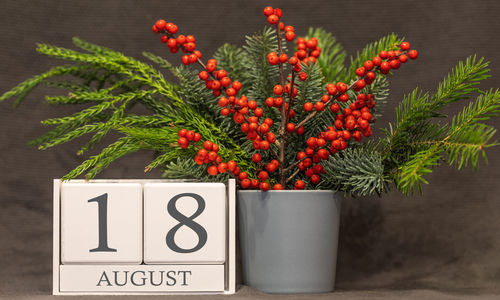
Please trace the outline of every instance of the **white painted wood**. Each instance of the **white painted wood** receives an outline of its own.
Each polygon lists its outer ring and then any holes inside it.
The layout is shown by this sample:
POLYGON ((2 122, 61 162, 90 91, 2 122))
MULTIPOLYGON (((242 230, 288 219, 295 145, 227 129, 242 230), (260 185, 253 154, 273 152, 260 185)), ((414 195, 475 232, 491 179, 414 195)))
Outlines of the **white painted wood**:
POLYGON ((228 191, 227 200, 227 207, 228 219, 227 217, 228 229, 227 245, 228 253, 226 262, 226 276, 227 284, 225 294, 234 294, 236 291, 236 184, 234 179, 229 179, 227 186, 228 191))
POLYGON ((224 292, 224 265, 60 265, 61 281, 61 292, 78 292, 85 293, 90 292, 118 294, 140 292, 161 292, 165 293, 178 292, 224 292))
POLYGON ((66 264, 140 264, 142 260, 142 187, 140 183, 106 183, 66 182, 61 184, 61 263, 66 264), (101 203, 89 202, 89 200, 107 193, 107 240, 108 248, 117 250, 114 252, 90 252, 99 246, 99 211, 101 203))
MULTIPOLYGON (((224 263, 226 246, 226 219, 225 204, 226 198, 225 185, 221 183, 145 183, 144 188, 144 263, 149 264, 186 263, 193 264, 224 263), (201 196, 205 205, 204 211, 192 220, 203 227, 207 234, 207 239, 202 248, 190 253, 178 253, 166 244, 167 233, 181 222, 171 216, 167 209, 168 202, 176 196, 183 193, 192 193, 201 196)), ((182 249, 193 249, 199 244, 199 236, 194 230, 187 226, 181 226, 174 236, 175 244, 182 249)), ((190 218, 198 209, 198 203, 192 196, 185 196, 178 199, 175 206, 178 212, 190 218)))
POLYGON ((60 193, 60 187, 61 181, 58 179, 54 179, 53 182, 53 291, 53 295, 59 295, 59 276, 60 254, 60 193))

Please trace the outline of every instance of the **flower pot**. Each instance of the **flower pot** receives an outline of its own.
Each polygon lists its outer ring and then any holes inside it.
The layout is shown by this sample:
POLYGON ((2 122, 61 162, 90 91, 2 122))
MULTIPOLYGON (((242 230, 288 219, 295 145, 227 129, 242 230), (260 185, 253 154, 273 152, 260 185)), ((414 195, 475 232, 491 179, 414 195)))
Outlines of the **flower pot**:
POLYGON ((340 213, 340 195, 331 191, 312 191, 238 191, 238 212, 240 236, 242 255, 242 275, 244 283, 261 291, 271 293, 315 293, 330 292, 334 290, 340 213))

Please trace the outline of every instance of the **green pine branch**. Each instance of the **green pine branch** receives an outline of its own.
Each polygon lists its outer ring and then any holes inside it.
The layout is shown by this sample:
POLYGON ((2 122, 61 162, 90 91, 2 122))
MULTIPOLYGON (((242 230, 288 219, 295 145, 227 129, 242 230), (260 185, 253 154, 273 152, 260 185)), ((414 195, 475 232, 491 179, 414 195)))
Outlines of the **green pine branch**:
POLYGON ((314 37, 318 38, 318 45, 321 49, 321 54, 317 60, 325 81, 329 83, 344 77, 346 72, 344 63, 345 63, 346 54, 341 44, 337 42, 336 38, 330 33, 321 28, 314 28, 310 27, 308 32, 307 39, 314 37))

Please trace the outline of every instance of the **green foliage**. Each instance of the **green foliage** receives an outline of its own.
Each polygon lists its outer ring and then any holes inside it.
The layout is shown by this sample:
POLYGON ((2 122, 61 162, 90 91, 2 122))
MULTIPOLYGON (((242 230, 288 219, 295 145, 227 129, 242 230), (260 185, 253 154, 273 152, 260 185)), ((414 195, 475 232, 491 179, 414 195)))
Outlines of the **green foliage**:
POLYGON ((267 58, 267 54, 272 51, 276 52, 278 51, 276 31, 270 27, 266 27, 261 33, 257 33, 246 38, 246 43, 243 47, 246 53, 242 60, 244 64, 246 73, 251 83, 248 90, 247 95, 250 99, 256 100, 259 104, 263 104, 266 98, 272 96, 272 90, 277 81, 279 74, 279 70, 278 66, 273 66, 268 63, 267 58))
MULTIPOLYGON (((165 80, 162 74, 151 66, 115 51, 74 38, 75 45, 90 53, 86 53, 39 43, 37 51, 43 54, 77 63, 78 65, 60 66, 25 81, 1 96, 0 101, 17 96, 17 104, 36 86, 43 83, 52 86, 70 90, 70 95, 46 97, 47 102, 53 104, 87 104, 85 108, 69 116, 50 119, 43 121, 44 125, 57 126, 44 135, 32 141, 31 144, 46 149, 86 135, 92 135, 87 143, 77 154, 84 154, 111 132, 117 132, 121 134, 117 141, 106 147, 98 154, 90 157, 63 178, 68 180, 86 172, 86 178, 92 178, 112 162, 122 156, 142 149, 163 152, 147 168, 162 166, 176 160, 181 156, 190 157, 188 153, 181 151, 174 141, 179 127, 195 130, 205 138, 220 144, 220 155, 225 159, 234 159, 242 166, 250 170, 255 167, 246 160, 247 155, 233 140, 214 123, 214 119, 206 115, 200 107, 186 103, 182 96, 188 95, 193 102, 198 95, 188 91, 191 87, 185 89, 165 80), (139 103, 153 111, 154 115, 136 115, 130 112, 130 108, 139 103), (72 78, 57 82, 48 82, 49 78, 62 75, 72 75, 72 78)), ((173 68, 167 61, 149 53, 143 53, 146 57, 166 68, 179 77, 184 76, 180 86, 193 82, 193 74, 189 75, 181 68, 173 68)), ((210 100, 215 101, 213 95, 210 100)))
POLYGON ((346 72, 344 62, 345 62, 346 54, 342 47, 330 33, 321 28, 314 28, 310 27, 308 32, 307 39, 314 37, 318 38, 318 45, 321 49, 321 54, 317 61, 318 61, 320 67, 324 78, 326 82, 332 82, 344 77, 346 72))
POLYGON ((381 155, 376 152, 372 152, 367 149, 361 148, 349 148, 330 157, 324 165, 326 173, 324 180, 328 188, 344 192, 348 194, 363 196, 370 195, 375 193, 380 194, 387 189, 390 179, 384 172, 384 168, 381 155))
POLYGON ((432 171, 432 169, 442 161, 446 161, 460 170, 470 164, 477 169, 480 154, 484 156, 484 149, 498 144, 490 141, 496 130, 492 127, 481 122, 499 115, 500 96, 498 91, 482 92, 476 87, 480 81, 488 77, 488 63, 482 58, 478 58, 474 56, 466 59, 465 63, 460 62, 439 85, 435 94, 424 93, 416 89, 404 98, 398 107, 396 113, 396 121, 385 133, 386 137, 381 143, 381 151, 384 155, 385 167, 388 173, 392 175, 397 187, 406 194, 410 194, 417 190, 421 190, 421 183, 428 184, 424 176, 432 171), (467 99, 474 91, 481 94, 475 101, 470 103, 458 114, 452 118, 450 125, 432 122, 433 119, 447 117, 440 111, 446 106, 457 101, 467 99))
MULTIPOLYGON (((220 145, 219 154, 224 161, 235 160, 241 169, 251 174, 265 166, 255 164, 249 159, 255 150, 252 144, 230 118, 221 117, 217 98, 198 77, 199 71, 183 66, 174 66, 164 58, 148 52, 143 52, 144 56, 159 67, 171 73, 179 81, 175 83, 166 80, 161 72, 150 65, 118 52, 74 38, 73 43, 83 51, 79 51, 38 43, 37 51, 42 54, 72 62, 72 65, 62 65, 25 81, 0 96, 0 101, 15 97, 14 104, 18 104, 39 84, 64 90, 64 94, 46 97, 47 103, 57 105, 80 104, 80 110, 70 115, 44 120, 42 124, 53 128, 30 143, 42 150, 80 138, 88 138, 87 142, 77 153, 84 155, 111 133, 117 134, 118 138, 63 177, 66 180, 85 174, 85 178, 92 178, 120 157, 139 150, 149 150, 155 154, 152 161, 145 167, 145 171, 160 167, 167 178, 184 178, 208 181, 226 181, 228 175, 208 176, 205 166, 198 166, 193 159, 197 150, 192 147, 184 151, 176 144, 179 128, 197 131, 206 139, 220 145), (151 113, 142 115, 134 114, 131 109, 137 105, 143 105, 151 113)), ((374 143, 352 143, 351 147, 332 156, 323 164, 326 172, 317 188, 330 188, 354 195, 363 196, 387 192, 391 182, 405 194, 411 194, 427 183, 426 176, 443 161, 460 170, 468 166, 477 168, 486 148, 497 145, 493 139, 496 129, 484 122, 500 114, 500 94, 499 90, 481 91, 476 86, 489 76, 488 62, 474 56, 458 64, 445 78, 434 93, 424 92, 417 88, 403 98, 396 110, 396 121, 385 129, 383 137, 374 143), (455 102, 469 99, 476 92, 479 96, 464 107, 462 111, 444 123, 443 108, 455 102)), ((280 136, 279 110, 264 106, 265 99, 273 95, 273 86, 280 81, 280 67, 270 65, 267 60, 267 53, 278 50, 278 38, 274 28, 267 28, 248 37, 243 47, 225 44, 214 53, 219 69, 225 69, 233 81, 238 80, 243 84, 242 94, 256 101, 274 121, 271 131, 280 136)), ((317 37, 322 51, 316 64, 302 65, 302 71, 307 73, 307 81, 294 80, 298 95, 291 104, 297 114, 292 121, 297 124, 309 114, 303 111, 303 103, 320 101, 327 83, 341 81, 351 84, 356 79, 355 70, 382 50, 394 49, 404 40, 393 33, 368 45, 351 58, 349 67, 345 68, 346 53, 333 36, 320 28, 309 28, 308 38, 317 37)), ((308 122, 305 136, 281 134, 287 136, 286 167, 296 162, 296 154, 304 149, 306 137, 317 136, 333 123, 336 117, 329 109, 325 109, 308 122)), ((387 77, 379 75, 374 82, 362 91, 374 95, 376 103, 374 114, 379 116, 389 94, 389 82, 387 77)), ((267 161, 274 159, 275 153, 268 151, 263 153, 267 161)), ((340 104, 344 108, 354 100, 352 96, 349 102, 340 104)), ((278 152, 277 145, 273 143, 271 150, 278 152)), ((302 172, 297 178, 307 179, 302 172)), ((288 179, 287 189, 294 183, 288 179)), ((285 63, 285 74, 289 73, 285 63)))

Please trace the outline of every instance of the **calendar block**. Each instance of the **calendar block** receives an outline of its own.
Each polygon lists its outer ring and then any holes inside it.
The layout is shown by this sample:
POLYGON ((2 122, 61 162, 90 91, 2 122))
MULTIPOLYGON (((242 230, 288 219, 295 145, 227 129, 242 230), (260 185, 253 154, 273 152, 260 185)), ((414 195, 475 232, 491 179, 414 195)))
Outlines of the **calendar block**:
POLYGON ((203 183, 146 183, 144 187, 144 263, 149 264, 182 263, 198 264, 215 263, 223 264, 225 260, 226 241, 225 184, 203 183))
POLYGON ((217 183, 194 183, 166 180, 72 180, 68 182, 54 180, 53 295, 128 295, 207 294, 234 294, 236 285, 235 264, 235 180, 229 180, 227 184, 217 183))
POLYGON ((140 264, 142 260, 142 186, 138 183, 63 183, 61 187, 61 263, 66 264, 140 264))

